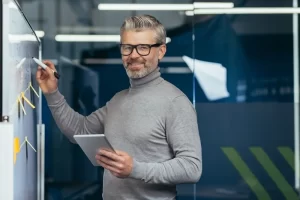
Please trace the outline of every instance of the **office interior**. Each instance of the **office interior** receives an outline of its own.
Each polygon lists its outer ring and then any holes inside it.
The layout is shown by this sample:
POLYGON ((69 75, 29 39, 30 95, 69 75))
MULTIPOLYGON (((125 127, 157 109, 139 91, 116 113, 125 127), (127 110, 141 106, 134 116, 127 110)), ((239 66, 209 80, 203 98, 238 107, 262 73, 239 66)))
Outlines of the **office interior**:
MULTIPOLYGON (((178 200, 286 199, 295 199, 298 195, 298 186, 299 162, 296 158, 299 154, 299 113, 298 109, 299 95, 299 32, 298 16, 293 9, 298 6, 297 0, 209 0, 202 1, 182 0, 162 0, 158 1, 134 0, 19 0, 19 4, 42 42, 42 59, 54 61, 61 78, 59 82, 59 89, 73 109, 85 116, 104 105, 117 92, 129 87, 129 81, 122 64, 119 49, 119 29, 125 17, 141 14, 149 14, 158 18, 166 28, 168 40, 166 56, 160 63, 162 77, 176 86, 186 94, 196 109, 202 147, 203 171, 201 178, 197 184, 186 184, 178 185, 178 200), (151 10, 140 10, 133 7, 123 10, 117 5, 126 3, 130 5, 147 4, 166 4, 166 10, 162 9, 162 5, 157 5, 151 10), (198 3, 214 3, 212 7, 187 8, 168 10, 171 6, 178 4, 194 5, 198 3), (239 13, 229 13, 237 8, 246 8, 239 13), (108 9, 103 5, 114 3, 114 8, 108 9), (213 7, 219 3, 226 3, 221 5, 226 7, 213 7), (285 9, 282 14, 274 8, 285 9), (256 14, 255 9, 263 9, 256 14), (220 9, 228 10, 223 14, 220 9)), ((61 134, 52 117, 43 97, 43 122, 45 126, 45 200, 100 200, 102 191, 102 178, 103 168, 93 166, 78 145, 70 143, 68 139, 61 134)))

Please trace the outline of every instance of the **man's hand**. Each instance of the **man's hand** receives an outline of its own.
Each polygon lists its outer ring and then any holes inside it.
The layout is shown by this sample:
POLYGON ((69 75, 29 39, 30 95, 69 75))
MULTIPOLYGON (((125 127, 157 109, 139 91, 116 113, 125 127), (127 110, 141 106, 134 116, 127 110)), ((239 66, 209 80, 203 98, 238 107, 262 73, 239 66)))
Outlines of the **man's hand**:
POLYGON ((120 151, 116 151, 116 153, 102 149, 101 149, 96 156, 97 162, 103 167, 108 170, 115 176, 119 178, 125 178, 129 176, 132 170, 133 166, 133 161, 132 157, 125 152, 120 151))
POLYGON ((47 60, 46 61, 42 62, 48 66, 45 71, 39 66, 37 71, 36 74, 36 79, 39 84, 40 87, 44 94, 51 93, 55 91, 58 87, 58 82, 53 73, 53 71, 56 71, 54 64, 51 61, 47 60))

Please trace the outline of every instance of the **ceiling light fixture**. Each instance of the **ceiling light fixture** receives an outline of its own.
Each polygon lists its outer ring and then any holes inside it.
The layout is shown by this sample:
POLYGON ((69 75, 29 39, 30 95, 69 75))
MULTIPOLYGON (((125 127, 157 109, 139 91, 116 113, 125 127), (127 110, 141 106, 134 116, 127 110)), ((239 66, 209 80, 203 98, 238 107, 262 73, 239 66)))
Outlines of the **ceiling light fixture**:
POLYGON ((119 3, 111 4, 106 4, 102 3, 98 5, 98 9, 101 10, 109 10, 113 11, 122 10, 151 10, 172 11, 186 11, 190 10, 191 11, 195 9, 204 8, 230 8, 234 7, 234 4, 230 2, 195 2, 192 4, 133 4, 129 3, 125 4, 117 4, 119 3))
POLYGON ((45 33, 44 31, 36 30, 35 33, 37 36, 38 37, 40 38, 44 37, 45 33))
MULTIPOLYGON (((55 36, 55 40, 59 42, 120 42, 120 35, 69 35, 71 34, 65 35, 61 34, 55 36)), ((172 40, 168 37, 165 39, 167 40, 166 42, 168 43, 172 40)))
POLYGON ((232 8, 234 7, 234 3, 230 2, 194 2, 193 5, 195 9, 203 8, 207 9, 205 8, 232 8))
POLYGON ((273 7, 256 8, 250 7, 246 7, 248 8, 234 8, 214 9, 197 9, 193 11, 190 12, 192 12, 196 15, 205 14, 299 14, 300 12, 300 8, 293 8, 273 7))

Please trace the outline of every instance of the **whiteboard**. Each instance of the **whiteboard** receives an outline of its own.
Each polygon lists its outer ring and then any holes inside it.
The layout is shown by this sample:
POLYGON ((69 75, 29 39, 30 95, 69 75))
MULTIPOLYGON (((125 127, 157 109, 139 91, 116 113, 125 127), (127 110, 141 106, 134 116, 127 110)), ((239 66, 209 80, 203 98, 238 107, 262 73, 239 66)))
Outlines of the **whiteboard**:
POLYGON ((1 104, 1 116, 9 116, 9 122, 13 127, 13 144, 7 144, 7 147, 13 148, 13 200, 33 200, 37 199, 37 175, 38 171, 37 166, 37 125, 41 120, 40 98, 40 93, 38 85, 35 79, 35 75, 37 66, 32 59, 32 57, 40 58, 40 42, 19 6, 15 0, 2 0, 1 8, 2 14, 1 23, 1 29, 2 61, 0 70, 2 74, 0 98, 1 104))

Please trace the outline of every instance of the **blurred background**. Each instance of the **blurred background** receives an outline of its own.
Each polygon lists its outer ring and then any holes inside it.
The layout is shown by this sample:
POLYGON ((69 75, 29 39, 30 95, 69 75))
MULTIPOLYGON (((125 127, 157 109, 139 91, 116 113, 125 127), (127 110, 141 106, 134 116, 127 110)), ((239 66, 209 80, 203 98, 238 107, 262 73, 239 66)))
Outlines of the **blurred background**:
MULTIPOLYGON (((194 199, 209 200, 258 199, 262 200, 275 199, 299 199, 295 177, 298 165, 294 158, 298 153, 298 102, 299 96, 298 89, 298 22, 293 14, 266 14, 269 9, 257 14, 221 14, 216 11, 205 12, 211 8, 221 9, 226 8, 289 8, 297 4, 297 0, 231 0, 221 1, 205 0, 206 4, 197 4, 205 1, 179 0, 59 0, 19 0, 20 5, 32 26, 42 41, 42 57, 53 61, 62 76, 59 82, 60 91, 75 110, 83 115, 87 115, 105 104, 118 91, 128 88, 129 82, 121 61, 118 47, 119 37, 119 29, 125 17, 140 14, 150 14, 159 19, 166 28, 168 40, 166 57, 160 63, 162 77, 176 86, 186 94, 196 108, 203 151, 203 174, 198 184, 184 184, 178 186, 178 200, 194 199), (121 4, 127 3, 133 5, 149 3, 154 4, 169 4, 165 7, 158 5, 151 10, 137 10, 132 7, 126 10, 121 4), (175 10, 170 10, 171 6, 185 3, 175 10), (110 7, 106 3, 115 4, 110 7)), ((78 146, 70 143, 61 133, 55 123, 43 98, 43 122, 46 126, 46 162, 45 171, 46 200, 86 200, 101 199, 103 169, 93 167, 78 146)))

